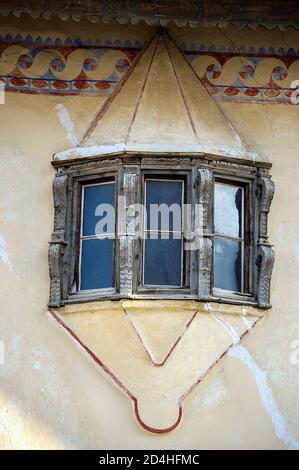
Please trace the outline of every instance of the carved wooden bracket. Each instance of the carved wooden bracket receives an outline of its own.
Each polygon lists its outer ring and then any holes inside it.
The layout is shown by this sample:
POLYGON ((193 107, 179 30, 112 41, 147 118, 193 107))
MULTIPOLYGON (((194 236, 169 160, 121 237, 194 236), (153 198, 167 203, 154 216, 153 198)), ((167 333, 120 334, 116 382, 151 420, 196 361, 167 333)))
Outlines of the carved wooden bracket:
POLYGON ((259 246, 258 254, 258 258, 257 262, 259 270, 259 278, 257 294, 257 298, 259 306, 263 308, 271 308, 270 299, 270 288, 273 266, 274 266, 275 256, 273 249, 270 245, 263 244, 259 246))
POLYGON ((49 306, 56 307, 60 306, 61 301, 62 285, 63 278, 61 270, 62 268, 62 259, 64 248, 67 244, 65 240, 66 230, 66 217, 67 195, 67 175, 63 174, 63 175, 58 174, 55 178, 53 184, 54 212, 54 230, 52 234, 48 255, 49 262, 50 284, 50 295, 49 306))
POLYGON ((257 184, 259 191, 259 223, 258 244, 257 259, 258 275, 257 298, 258 303, 260 307, 267 308, 271 308, 270 299, 270 290, 271 278, 274 264, 275 256, 273 249, 267 242, 268 238, 268 216, 275 189, 275 185, 269 176, 262 176, 257 179, 257 184))
POLYGON ((260 176, 257 183, 260 190, 260 208, 259 231, 259 243, 266 242, 268 237, 267 235, 268 215, 275 190, 275 186, 273 182, 269 177, 265 176, 260 176))

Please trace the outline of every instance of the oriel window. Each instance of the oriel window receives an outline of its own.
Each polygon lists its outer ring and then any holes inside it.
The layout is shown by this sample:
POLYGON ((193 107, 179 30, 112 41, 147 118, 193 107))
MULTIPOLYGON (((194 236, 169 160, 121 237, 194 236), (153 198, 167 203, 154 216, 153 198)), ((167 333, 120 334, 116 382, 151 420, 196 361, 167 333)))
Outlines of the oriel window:
POLYGON ((267 169, 247 164, 198 158, 150 158, 146 156, 124 157, 124 161, 120 158, 82 162, 56 162, 57 172, 53 185, 55 213, 54 226, 49 251, 49 261, 51 285, 49 305, 56 306, 68 303, 105 299, 146 298, 192 299, 270 307, 270 282, 274 260, 274 252, 268 240, 267 229, 267 220, 274 191, 274 185, 267 169))

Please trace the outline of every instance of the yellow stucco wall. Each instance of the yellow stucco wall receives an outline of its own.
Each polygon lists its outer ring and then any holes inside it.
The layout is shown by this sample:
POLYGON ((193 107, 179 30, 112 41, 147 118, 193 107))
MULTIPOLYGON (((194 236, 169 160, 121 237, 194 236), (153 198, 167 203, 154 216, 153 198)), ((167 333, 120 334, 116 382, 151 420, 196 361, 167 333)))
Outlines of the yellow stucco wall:
MULTIPOLYGON (((0 448, 114 449, 203 448, 294 448, 299 446, 299 365, 291 362, 292 342, 299 339, 298 285, 299 249, 297 233, 299 229, 298 190, 299 107, 290 105, 227 102, 217 101, 222 110, 246 142, 265 155, 274 164, 271 172, 277 188, 270 215, 269 233, 271 241, 275 246, 276 260, 272 283, 272 307, 245 340, 218 364, 184 401, 184 417, 179 427, 170 433, 161 435, 150 434, 140 427, 133 417, 131 401, 101 373, 73 341, 50 319, 47 310, 49 284, 47 252, 53 221, 52 182, 54 173, 51 163, 52 155, 71 146, 67 130, 59 119, 59 103, 64 105, 74 124, 74 133, 79 141, 94 115, 100 108, 108 95, 97 98, 6 93, 4 105, 0 105, 0 156, 1 174, 0 197, 0 287, 0 338, 5 353, 0 366, 0 448)), ((239 46, 298 47, 299 34, 291 31, 285 33, 260 31, 214 30, 171 29, 174 38, 183 41, 227 44, 231 41, 239 46)), ((33 34, 105 37, 118 36, 148 39, 153 31, 144 27, 115 27, 58 22, 54 29, 53 23, 28 21, 25 26, 16 20, 6 20, 0 28, 0 33, 20 31, 33 34)), ((170 322, 173 314, 170 307, 164 311, 170 322)), ((141 361, 148 362, 148 357, 137 350, 141 361)), ((159 379, 163 381, 163 369, 159 379)))

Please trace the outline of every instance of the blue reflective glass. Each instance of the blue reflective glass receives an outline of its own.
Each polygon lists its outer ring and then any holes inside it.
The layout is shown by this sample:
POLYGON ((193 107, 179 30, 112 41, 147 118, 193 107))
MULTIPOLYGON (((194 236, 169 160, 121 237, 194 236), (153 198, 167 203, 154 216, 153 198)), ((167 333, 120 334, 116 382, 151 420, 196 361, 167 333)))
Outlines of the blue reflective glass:
POLYGON ((217 233, 233 237, 242 237, 242 188, 231 185, 219 183, 215 183, 214 206, 214 217, 215 233, 217 233))
POLYGON ((148 179, 146 182, 146 203, 147 225, 147 230, 158 230, 181 231, 182 219, 182 203, 183 181, 174 181, 152 180, 148 179), (157 206, 162 204, 164 205, 159 210, 157 206))
POLYGON ((236 292, 241 292, 241 241, 233 240, 215 237, 214 242, 214 285, 215 287, 236 292))
POLYGON ((144 285, 171 286, 181 286, 181 248, 182 240, 172 239, 167 240, 159 238, 158 240, 149 239, 145 240, 144 267, 144 285))
POLYGON ((83 217, 83 236, 92 236, 96 234, 109 233, 114 233, 115 227, 114 209, 115 191, 115 183, 105 183, 101 184, 84 186, 83 217))
POLYGON ((81 290, 107 288, 112 287, 113 259, 112 252, 113 254, 113 240, 109 239, 89 239, 87 240, 82 240, 81 267, 81 290))

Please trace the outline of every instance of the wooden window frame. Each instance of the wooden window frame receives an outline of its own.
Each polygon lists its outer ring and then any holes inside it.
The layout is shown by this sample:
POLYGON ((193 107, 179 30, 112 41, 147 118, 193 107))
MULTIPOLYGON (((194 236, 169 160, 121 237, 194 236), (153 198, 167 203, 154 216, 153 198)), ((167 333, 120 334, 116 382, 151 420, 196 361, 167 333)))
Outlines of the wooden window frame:
POLYGON ((94 181, 85 180, 81 181, 80 188, 80 193, 79 197, 81 201, 78 218, 80 229, 78 239, 76 242, 76 263, 77 268, 75 273, 76 277, 73 283, 76 287, 72 290, 79 295, 90 295, 102 293, 105 294, 109 293, 114 294, 116 291, 115 287, 116 283, 116 279, 117 239, 117 212, 116 208, 117 198, 117 191, 116 178, 103 177, 94 181), (91 186, 107 184, 113 183, 115 187, 114 192, 115 227, 114 232, 108 235, 114 235, 112 249, 112 286, 109 288, 87 289, 81 289, 81 282, 82 246, 83 239, 96 239, 100 238, 104 239, 106 237, 90 236, 83 236, 83 222, 84 200, 84 192, 86 187, 91 186))
MULTIPOLYGON (((57 171, 53 184, 54 206, 54 227, 49 249, 50 295, 49 305, 58 307, 64 304, 109 299, 136 298, 159 299, 196 299, 202 301, 221 302, 270 308, 270 283, 274 259, 274 252, 268 241, 267 228, 267 219, 274 191, 274 185, 269 174, 269 165, 261 165, 247 162, 227 160, 213 156, 188 157, 170 156, 156 156, 124 155, 117 158, 97 157, 85 160, 61 161, 52 162, 57 171), (185 285, 181 287, 146 286, 142 284, 143 261, 143 240, 132 232, 130 215, 128 209, 134 203, 143 204, 145 182, 146 178, 173 179, 184 180, 184 202, 191 206, 191 224, 199 247, 195 250, 183 250, 185 254, 184 271, 185 285), (81 196, 81 186, 107 180, 115 180, 115 198, 122 196, 125 205, 120 211, 117 201, 115 206, 116 220, 116 234, 114 252, 114 288, 85 291, 78 291, 78 242, 80 238, 81 196), (213 283, 213 241, 214 237, 213 216, 214 181, 222 181, 244 187, 247 213, 244 236, 246 274, 246 292, 237 293, 214 288, 213 283), (196 229, 196 205, 200 208, 202 216, 199 229, 196 229), (124 233, 118 233, 119 222, 126 229, 124 233)), ((139 222, 143 223, 143 214, 139 214, 139 222)))
MULTIPOLYGON (((145 242, 142 238, 140 241, 140 252, 138 272, 138 288, 136 293, 145 298, 148 296, 153 297, 170 296, 170 298, 178 296, 182 296, 189 295, 190 289, 186 282, 190 275, 190 261, 184 249, 184 237, 182 237, 182 272, 181 274, 183 279, 182 286, 152 286, 144 284, 143 280, 144 270, 144 248, 145 242)), ((145 196, 146 180, 152 180, 150 179, 165 181, 165 180, 172 181, 183 181, 183 205, 189 202, 189 194, 188 187, 190 183, 190 171, 186 170, 178 170, 170 176, 167 171, 162 169, 157 173, 156 169, 149 170, 143 171, 141 175, 141 197, 140 201, 142 205, 146 205, 145 196)), ((144 216, 142 216, 142 225, 144 221, 144 216)))
MULTIPOLYGON (((242 230, 243 234, 242 239, 242 288, 241 292, 235 292, 215 287, 212 279, 212 296, 216 298, 222 298, 233 299, 237 301, 255 302, 255 297, 253 293, 253 264, 254 260, 252 247, 254 244, 254 222, 253 224, 255 208, 252 203, 253 179, 251 178, 239 177, 233 177, 229 175, 222 175, 216 172, 214 175, 214 183, 221 183, 242 188, 243 192, 242 223, 242 230)), ((213 218, 213 233, 214 237, 221 237, 221 235, 216 234, 214 224, 214 217, 213 218)), ((235 237, 224 237, 231 239, 238 239, 235 237)), ((214 203, 213 205, 213 216, 214 216, 214 203)), ((213 259, 214 257, 214 245, 213 247, 213 259)), ((212 277, 213 279, 214 271, 213 268, 212 277)))

